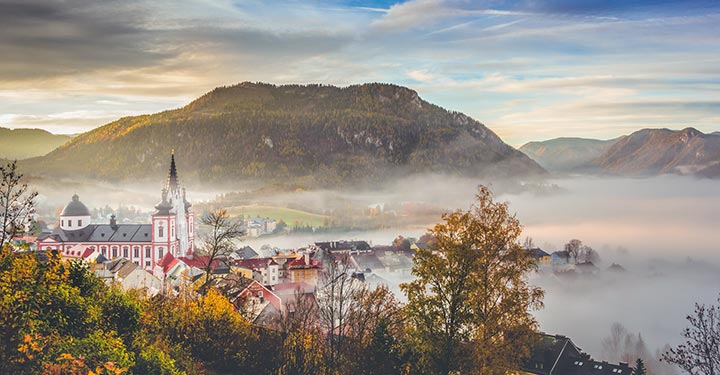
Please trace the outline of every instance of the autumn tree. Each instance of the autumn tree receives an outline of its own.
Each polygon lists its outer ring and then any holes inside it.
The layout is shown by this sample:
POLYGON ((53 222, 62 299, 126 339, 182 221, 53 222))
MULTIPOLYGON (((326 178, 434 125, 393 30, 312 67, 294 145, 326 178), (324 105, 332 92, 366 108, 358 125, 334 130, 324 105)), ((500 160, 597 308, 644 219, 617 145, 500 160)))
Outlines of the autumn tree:
POLYGON ((16 235, 24 232, 27 225, 31 223, 32 216, 35 212, 35 199, 39 193, 34 191, 30 191, 27 184, 22 182, 23 176, 17 170, 16 160, 4 165, 0 164, 0 248, 8 242, 16 235))
POLYGON ((365 287, 359 288, 352 297, 353 302, 346 321, 348 341, 344 349, 347 362, 353 367, 343 369, 343 373, 373 374, 399 374, 404 361, 405 351, 403 339, 405 324, 405 318, 402 306, 387 286, 381 285, 375 288, 365 287))
POLYGON ((437 240, 437 255, 428 250, 421 250, 416 253, 412 272, 416 280, 400 286, 408 298, 407 313, 415 331, 415 335, 429 367, 426 372, 445 375, 455 371, 482 374, 501 374, 517 369, 522 361, 529 356, 537 324, 530 311, 542 307, 543 290, 529 285, 526 275, 537 267, 534 260, 521 246, 518 240, 522 230, 519 221, 509 213, 507 204, 495 202, 489 189, 481 185, 472 209, 443 215, 443 221, 430 231, 437 240))
POLYGON ((566 251, 568 256, 568 262, 571 257, 574 263, 577 263, 577 260, 582 250, 583 245, 581 240, 577 239, 571 239, 568 243, 564 245, 564 251, 566 251))
POLYGON ((206 290, 212 277, 213 267, 218 260, 226 258, 234 249, 234 241, 244 234, 241 222, 235 220, 230 217, 226 209, 221 208, 210 211, 201 218, 201 224, 208 227, 208 233, 201 237, 203 245, 199 253, 206 256, 204 263, 205 279, 201 290, 206 290))
POLYGON ((591 247, 584 244, 581 240, 577 239, 571 239, 568 243, 564 245, 564 249, 567 253, 567 259, 569 263, 571 257, 573 259, 573 263, 578 263, 578 259, 584 262, 591 262, 595 263, 601 261, 598 252, 591 247))
POLYGON ((392 243, 393 246, 408 252, 411 250, 411 245, 416 242, 416 239, 411 237, 406 238, 401 235, 400 235, 394 239, 392 243))
POLYGON ((326 340, 320 326, 318 306, 314 297, 297 288, 295 292, 294 299, 289 302, 283 311, 277 328, 282 334, 282 348, 279 360, 278 375, 312 375, 324 373, 326 368, 324 355, 326 340))
POLYGON ((663 359, 678 366, 689 374, 696 375, 720 375, 720 298, 719 296, 717 305, 707 305, 696 303, 694 313, 686 318, 691 326, 684 329, 683 335, 686 341, 663 354, 663 359))
POLYGON ((317 286, 316 293, 319 310, 320 324, 330 336, 326 359, 328 367, 331 371, 339 365, 340 357, 340 351, 343 346, 347 330, 346 320, 351 310, 355 293, 362 287, 361 283, 353 277, 354 269, 350 264, 348 254, 336 256, 327 254, 317 286))

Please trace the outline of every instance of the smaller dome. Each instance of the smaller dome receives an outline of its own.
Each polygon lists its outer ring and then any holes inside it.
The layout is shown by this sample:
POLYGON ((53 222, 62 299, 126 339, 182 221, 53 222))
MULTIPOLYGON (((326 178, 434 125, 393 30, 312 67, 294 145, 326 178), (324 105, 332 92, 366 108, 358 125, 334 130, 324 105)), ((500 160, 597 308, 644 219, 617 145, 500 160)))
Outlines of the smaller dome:
POLYGON ((91 216, 90 212, 86 206, 79 200, 79 196, 76 194, 72 196, 72 201, 68 203, 61 213, 61 216, 91 216))

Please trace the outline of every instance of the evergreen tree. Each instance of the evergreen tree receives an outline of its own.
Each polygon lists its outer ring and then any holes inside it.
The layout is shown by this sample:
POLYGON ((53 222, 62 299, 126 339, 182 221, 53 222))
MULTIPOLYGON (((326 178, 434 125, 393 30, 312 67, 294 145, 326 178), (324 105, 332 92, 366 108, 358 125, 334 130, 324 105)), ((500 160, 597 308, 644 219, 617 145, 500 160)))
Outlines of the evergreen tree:
POLYGON ((647 375, 647 371, 644 363, 642 359, 640 358, 639 357, 636 361, 636 365, 634 371, 634 375, 647 375))

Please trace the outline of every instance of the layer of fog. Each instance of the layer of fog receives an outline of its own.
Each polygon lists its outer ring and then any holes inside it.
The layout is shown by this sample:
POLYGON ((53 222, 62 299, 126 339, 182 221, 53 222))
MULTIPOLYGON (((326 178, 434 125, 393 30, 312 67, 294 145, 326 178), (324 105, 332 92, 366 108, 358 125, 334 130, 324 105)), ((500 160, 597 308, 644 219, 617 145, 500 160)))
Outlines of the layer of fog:
MULTIPOLYGON (((696 179, 674 176, 642 179, 620 179, 578 178, 553 181, 541 186, 531 186, 523 191, 504 184, 494 184, 500 200, 507 201, 524 226, 524 234, 531 237, 549 253, 560 249, 570 239, 579 238, 600 252, 600 276, 569 280, 552 277, 534 277, 533 281, 546 290, 545 308, 536 314, 543 331, 570 336, 582 349, 602 359, 602 339, 609 335, 612 323, 621 322, 630 332, 641 333, 651 351, 680 342, 686 315, 692 312, 694 302, 714 303, 720 290, 720 181, 696 179), (627 270, 623 275, 604 271, 613 262, 621 263, 627 270)), ((408 201, 424 201, 445 207, 466 209, 471 203, 479 181, 444 177, 407 180, 396 184, 390 190, 369 192, 353 192, 351 197, 369 202, 408 201)), ((396 235, 417 236, 423 233, 422 228, 395 228, 387 230, 369 232, 251 240, 254 245, 269 243, 282 248, 303 245, 315 240, 366 239, 376 244, 389 244, 396 235)))
MULTIPOLYGON (((622 264, 628 271, 621 275, 605 272, 594 278, 569 280, 535 276, 532 280, 546 290, 545 308, 537 314, 542 331, 570 336, 575 343, 596 357, 601 357, 601 340, 609 334, 612 322, 620 322, 631 332, 641 333, 652 352, 667 343, 676 344, 681 340, 682 328, 686 326, 685 316, 691 313, 695 302, 714 303, 720 289, 720 181, 673 176, 642 179, 571 178, 538 184, 521 185, 502 182, 490 182, 499 200, 507 201, 524 226, 524 233, 549 253, 559 249, 570 239, 578 238, 598 251, 602 259, 600 267, 604 271, 613 261, 622 264)), ((283 193, 249 198, 249 203, 285 205, 292 204, 322 212, 338 204, 371 205, 393 202, 425 202, 441 211, 467 209, 472 202, 477 185, 488 181, 441 176, 427 176, 388 183, 384 188, 373 191, 324 191, 283 193)), ((121 204, 134 206, 149 212, 159 200, 162 181, 156 186, 136 186, 129 188, 99 185, 90 186, 82 185, 55 186, 43 195, 45 204, 61 208, 77 190, 89 207, 121 204)), ((367 240, 376 245, 387 245, 398 235, 417 237, 441 218, 437 217, 424 224, 370 231, 263 237, 242 242, 258 249, 265 244, 285 249, 302 247, 314 241, 348 239, 367 240)), ((188 191, 188 198, 197 204, 211 199, 217 192, 188 191)), ((247 190, 242 186, 238 186, 237 191, 247 190)))

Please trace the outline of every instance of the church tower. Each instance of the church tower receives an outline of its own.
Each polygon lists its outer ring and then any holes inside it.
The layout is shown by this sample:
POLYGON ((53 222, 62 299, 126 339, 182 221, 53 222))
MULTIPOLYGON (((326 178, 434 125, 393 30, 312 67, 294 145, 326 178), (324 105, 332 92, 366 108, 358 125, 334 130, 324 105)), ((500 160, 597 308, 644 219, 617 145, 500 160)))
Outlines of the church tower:
POLYGON ((169 251, 174 257, 191 256, 194 250, 194 215, 190 210, 191 204, 186 200, 185 189, 180 187, 173 150, 170 163, 170 168, 166 184, 162 191, 162 200, 156 207, 156 212, 153 216, 153 239, 156 256, 158 261, 164 254, 164 250, 169 251))

